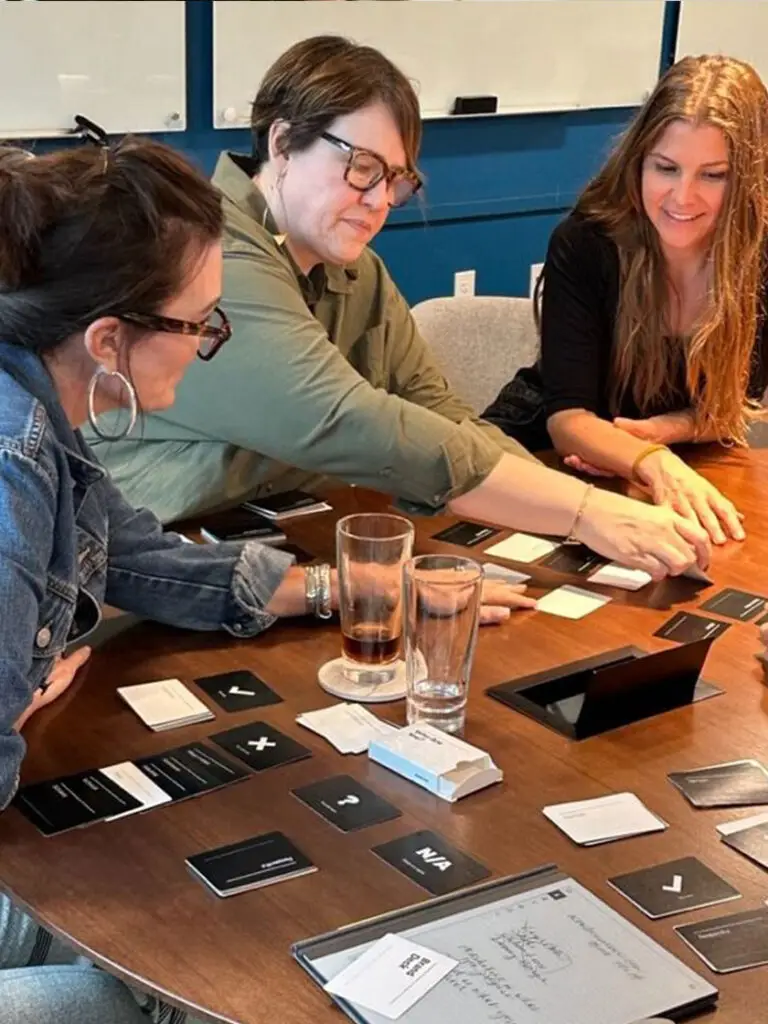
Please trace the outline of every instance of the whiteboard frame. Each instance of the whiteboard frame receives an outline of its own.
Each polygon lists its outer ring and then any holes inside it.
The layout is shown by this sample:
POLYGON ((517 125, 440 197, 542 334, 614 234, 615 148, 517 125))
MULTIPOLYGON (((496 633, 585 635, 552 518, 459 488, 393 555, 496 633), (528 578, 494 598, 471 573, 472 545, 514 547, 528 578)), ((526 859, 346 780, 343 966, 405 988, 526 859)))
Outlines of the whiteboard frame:
MULTIPOLYGON (((418 68, 408 67, 417 58, 404 58, 409 23, 423 31, 430 18, 451 19, 458 30, 478 21, 479 3, 413 3, 397 5, 399 42, 388 43, 380 38, 385 19, 382 3, 335 4, 317 0, 302 1, 304 30, 293 31, 293 26, 301 21, 283 0, 268 10, 263 0, 257 5, 249 0, 213 0, 213 125, 218 129, 249 127, 250 105, 266 68, 279 54, 298 39, 323 31, 339 33, 380 48, 407 73, 418 80, 418 68), (263 65, 258 47, 248 47, 248 38, 259 38, 259 28, 274 27, 278 13, 287 20, 274 33, 281 42, 263 65), (253 81, 239 81, 249 74, 253 81)), ((461 119, 504 115, 561 112, 569 110, 611 109, 641 105, 657 81, 662 48, 664 0, 561 0, 510 0, 490 6, 491 0, 482 0, 485 18, 496 12, 506 29, 525 5, 531 18, 531 46, 542 37, 543 19, 588 18, 604 26, 604 39, 619 38, 634 16, 648 34, 647 68, 635 69, 631 88, 619 89, 602 100, 581 101, 579 93, 594 93, 595 85, 588 78, 594 75, 596 63, 588 41, 583 45, 593 60, 572 61, 568 69, 573 79, 581 75, 583 80, 564 90, 565 95, 536 100, 527 99, 516 105, 505 100, 502 89, 473 89, 501 96, 496 114, 458 115, 461 119), (649 44, 652 25, 653 47, 649 44)), ((422 104, 422 119, 453 119, 446 92, 441 107, 422 104)), ((621 54, 612 53, 605 63, 621 67, 621 54)), ((446 53, 444 66, 455 66, 456 54, 446 53)), ((432 103, 428 89, 424 89, 427 104, 432 103)), ((463 86, 460 95, 472 95, 463 86)), ((385 16, 392 23, 391 7, 385 16)), ((452 39, 453 48, 464 46, 452 39)), ((618 77, 605 72, 612 82, 618 77)), ((462 52, 472 52, 468 45, 462 52)))
POLYGON ((185 131, 187 124, 186 93, 186 4, 180 0, 113 0, 97 3, 92 0, 72 0, 38 3, 4 3, 0 0, 0 139, 64 138, 73 135, 75 113, 87 116, 111 134, 185 131), (19 95, 35 93, 35 112, 46 111, 40 120, 19 125, 19 95), (153 86, 159 87, 155 110, 136 110, 136 97, 153 96, 153 86), (122 65, 115 48, 107 49, 102 41, 119 37, 119 51, 126 56, 122 65), (52 66, 51 89, 42 88, 52 66), (41 31, 38 19, 45 19, 45 32, 41 31))

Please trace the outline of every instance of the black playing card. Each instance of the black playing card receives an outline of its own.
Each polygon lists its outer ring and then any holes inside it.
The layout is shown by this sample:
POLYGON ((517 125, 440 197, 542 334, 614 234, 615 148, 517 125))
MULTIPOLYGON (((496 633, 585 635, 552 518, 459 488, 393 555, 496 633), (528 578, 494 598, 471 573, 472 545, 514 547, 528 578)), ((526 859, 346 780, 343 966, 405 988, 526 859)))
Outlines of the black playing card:
POLYGON ((718 620, 685 612, 677 612, 661 627, 653 635, 679 643, 687 643, 706 638, 714 639, 722 634, 729 628, 729 624, 718 620))
POLYGON ((695 857, 687 857, 608 879, 609 883, 649 917, 655 919, 740 898, 739 892, 695 857))
POLYGON ((603 558, 582 544, 562 545, 548 555, 536 565, 543 567, 562 573, 569 574, 585 575, 595 571, 607 563, 603 558))
POLYGON ((473 547, 487 540, 501 532, 501 530, 466 521, 461 521, 435 534, 432 539, 449 543, 459 546, 473 547))
POLYGON ((768 908, 760 907, 756 909, 674 927, 678 934, 712 970, 718 973, 726 973, 768 963, 768 908))
POLYGON ((187 866, 219 896, 224 897, 261 887, 284 879, 306 874, 318 870, 311 861, 281 832, 273 832, 190 856, 186 860, 187 866))
POLYGON ((282 702, 282 698, 265 683, 248 670, 223 673, 196 679, 196 683, 205 693, 216 701, 224 710, 232 712, 250 708, 274 704, 282 702))
POLYGON ((768 869, 768 822, 749 827, 722 837, 722 842, 748 857, 764 868, 768 869))
POLYGON ((695 807, 730 807, 768 804, 768 770, 756 760, 748 759, 687 771, 670 773, 668 778, 695 807))
POLYGON ((310 757, 311 751, 275 728, 263 722, 255 722, 211 736, 210 739, 227 751, 237 757, 255 771, 259 771, 310 757))
POLYGON ((141 803, 97 769, 22 787, 15 797, 14 804, 44 835, 48 836, 86 825, 139 808, 141 803))
POLYGON ((137 766, 175 801, 181 800, 214 790, 247 777, 248 773, 241 766, 230 761, 211 749, 199 743, 193 743, 135 761, 137 766))
POLYGON ((702 610, 710 612, 740 621, 749 621, 764 611, 768 599, 759 595, 727 587, 701 605, 702 610))
POLYGON ((296 796, 323 817, 343 831, 347 832, 363 828, 400 817, 402 812, 349 775, 340 775, 304 786, 293 791, 296 796))
POLYGON ((484 865, 458 850, 437 833, 424 830, 397 839, 373 848, 373 852, 399 871, 434 895, 443 895, 473 884, 490 875, 490 871, 484 865))

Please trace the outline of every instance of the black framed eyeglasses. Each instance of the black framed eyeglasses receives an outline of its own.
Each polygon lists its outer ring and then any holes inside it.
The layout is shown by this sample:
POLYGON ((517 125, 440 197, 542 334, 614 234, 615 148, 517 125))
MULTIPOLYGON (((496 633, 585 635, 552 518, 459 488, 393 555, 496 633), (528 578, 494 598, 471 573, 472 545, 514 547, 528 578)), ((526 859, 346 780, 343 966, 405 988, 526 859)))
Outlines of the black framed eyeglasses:
POLYGON ((201 322, 186 321, 153 314, 127 313, 116 314, 119 320, 154 331, 194 336, 199 338, 198 357, 205 361, 211 360, 232 334, 231 324, 223 310, 217 305, 207 319, 201 322), (211 323, 211 318, 216 318, 217 322, 211 323))
POLYGON ((392 194, 391 207, 399 207, 408 202, 422 186, 423 180, 417 172, 401 168, 390 167, 379 155, 369 150, 357 147, 329 132, 323 132, 321 138, 349 156, 343 177, 352 189, 364 193, 372 190, 384 179, 392 194))

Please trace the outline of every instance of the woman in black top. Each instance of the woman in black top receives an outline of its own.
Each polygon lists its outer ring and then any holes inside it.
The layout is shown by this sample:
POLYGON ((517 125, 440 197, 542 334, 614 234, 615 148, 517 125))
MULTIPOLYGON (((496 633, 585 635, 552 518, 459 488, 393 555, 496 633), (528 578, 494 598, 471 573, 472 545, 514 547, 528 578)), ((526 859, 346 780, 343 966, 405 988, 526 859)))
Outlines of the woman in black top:
POLYGON ((600 173, 586 188, 572 213, 552 235, 543 274, 538 317, 541 337, 541 361, 509 383, 484 415, 530 447, 548 447, 549 439, 568 464, 582 472, 623 476, 647 486, 656 504, 667 502, 686 516, 700 520, 714 542, 744 538, 741 517, 731 502, 666 447, 673 443, 714 441, 742 444, 768 382, 768 339, 763 316, 768 220, 768 93, 754 70, 742 61, 720 56, 686 57, 665 74, 600 173))

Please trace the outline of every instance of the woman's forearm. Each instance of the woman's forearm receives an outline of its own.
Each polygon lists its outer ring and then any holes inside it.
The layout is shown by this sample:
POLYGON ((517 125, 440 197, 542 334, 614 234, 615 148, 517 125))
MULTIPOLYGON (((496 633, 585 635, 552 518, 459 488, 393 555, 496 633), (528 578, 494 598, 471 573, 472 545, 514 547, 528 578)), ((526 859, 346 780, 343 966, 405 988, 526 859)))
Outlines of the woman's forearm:
POLYGON ((556 450, 562 457, 577 455, 584 461, 600 469, 609 471, 625 479, 631 479, 633 475, 633 466, 638 456, 648 447, 649 440, 639 438, 585 410, 567 410, 553 415, 548 421, 548 429, 556 450))

